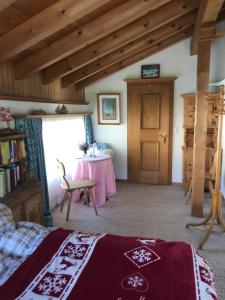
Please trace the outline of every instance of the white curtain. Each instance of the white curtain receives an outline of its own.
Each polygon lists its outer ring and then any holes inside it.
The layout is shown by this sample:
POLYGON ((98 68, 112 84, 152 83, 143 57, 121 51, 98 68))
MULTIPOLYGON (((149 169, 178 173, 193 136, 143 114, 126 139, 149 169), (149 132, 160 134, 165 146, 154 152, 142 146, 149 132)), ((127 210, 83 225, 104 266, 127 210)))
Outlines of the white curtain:
POLYGON ((64 163, 68 177, 70 178, 73 172, 73 168, 75 164, 75 158, 80 155, 80 151, 77 144, 84 142, 85 138, 84 121, 83 116, 70 117, 66 116, 65 117, 55 118, 47 118, 47 117, 43 119, 43 140, 45 156, 47 177, 50 203, 50 208, 53 209, 57 204, 61 202, 64 193, 60 186, 60 181, 56 161, 57 158, 64 163))

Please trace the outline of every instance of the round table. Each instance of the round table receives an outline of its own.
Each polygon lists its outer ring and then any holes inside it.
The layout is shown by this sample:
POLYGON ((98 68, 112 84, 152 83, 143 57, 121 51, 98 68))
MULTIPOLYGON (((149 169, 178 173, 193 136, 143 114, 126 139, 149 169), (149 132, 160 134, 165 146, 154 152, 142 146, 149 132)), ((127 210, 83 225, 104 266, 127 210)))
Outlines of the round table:
POLYGON ((101 154, 94 157, 88 157, 80 158, 76 159, 75 167, 75 171, 73 177, 74 180, 85 179, 90 179, 94 182, 95 186, 91 190, 91 197, 93 197, 97 206, 101 206, 105 204, 106 199, 109 199, 109 197, 116 193, 115 175, 111 155, 101 154))

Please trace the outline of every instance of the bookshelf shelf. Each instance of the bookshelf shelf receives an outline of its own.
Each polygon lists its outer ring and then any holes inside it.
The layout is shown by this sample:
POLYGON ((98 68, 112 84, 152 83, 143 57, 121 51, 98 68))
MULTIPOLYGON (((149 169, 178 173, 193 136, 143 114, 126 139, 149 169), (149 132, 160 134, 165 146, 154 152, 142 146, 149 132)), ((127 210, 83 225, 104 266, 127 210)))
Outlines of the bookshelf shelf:
POLYGON ((21 163, 25 163, 27 161, 20 159, 22 160, 17 160, 10 162, 6 164, 0 164, 0 168, 3 167, 4 167, 15 164, 21 163))
POLYGON ((1 131, 0 134, 0 142, 3 141, 7 141, 17 139, 22 139, 26 137, 27 135, 24 133, 19 133, 5 134, 1 134, 1 131))

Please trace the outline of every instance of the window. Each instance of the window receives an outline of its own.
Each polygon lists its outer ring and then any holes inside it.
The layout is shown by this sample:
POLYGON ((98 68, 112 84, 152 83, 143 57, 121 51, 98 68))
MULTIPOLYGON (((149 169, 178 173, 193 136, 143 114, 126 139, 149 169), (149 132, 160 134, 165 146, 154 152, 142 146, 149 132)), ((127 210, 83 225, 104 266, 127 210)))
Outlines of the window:
POLYGON ((65 164, 67 176, 71 177, 73 172, 74 161, 75 157, 79 155, 79 151, 78 144, 85 141, 84 119, 83 116, 71 117, 66 116, 63 118, 43 118, 43 140, 45 156, 46 167, 50 204, 50 209, 54 208, 62 199, 63 195, 63 191, 60 186, 60 179, 58 173, 56 162, 57 157, 65 164))

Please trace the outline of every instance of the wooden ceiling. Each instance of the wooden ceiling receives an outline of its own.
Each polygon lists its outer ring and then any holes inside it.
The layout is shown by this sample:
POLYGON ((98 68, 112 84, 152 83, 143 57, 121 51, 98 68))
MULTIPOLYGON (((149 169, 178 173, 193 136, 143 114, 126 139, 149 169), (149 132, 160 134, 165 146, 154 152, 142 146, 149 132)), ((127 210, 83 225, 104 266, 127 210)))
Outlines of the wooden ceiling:
POLYGON ((191 54, 197 54, 198 39, 207 32, 215 35, 215 22, 225 18, 225 8, 223 4, 224 0, 82 0, 41 0, 37 1, 25 0, 0 0, 0 62, 10 61, 14 66, 16 79, 23 79, 35 72, 40 72, 43 84, 47 84, 61 77, 62 88, 75 84, 76 88, 80 89, 97 80, 132 64, 183 39, 192 35, 191 54))

